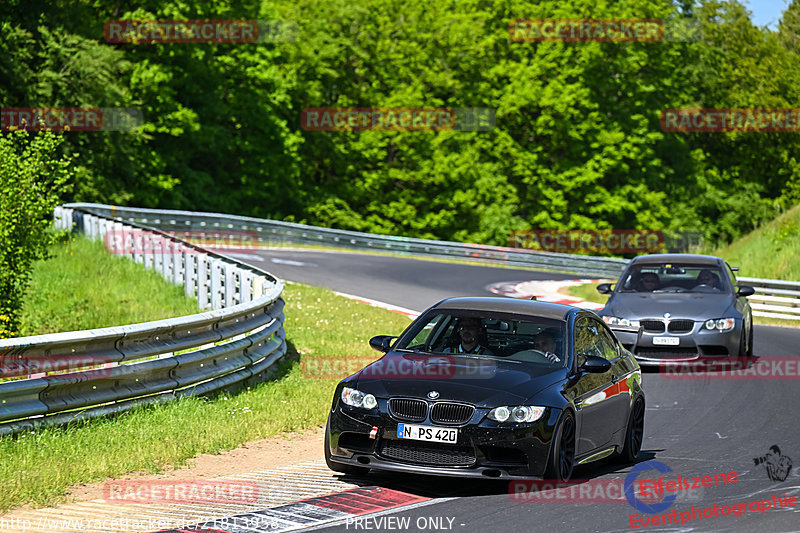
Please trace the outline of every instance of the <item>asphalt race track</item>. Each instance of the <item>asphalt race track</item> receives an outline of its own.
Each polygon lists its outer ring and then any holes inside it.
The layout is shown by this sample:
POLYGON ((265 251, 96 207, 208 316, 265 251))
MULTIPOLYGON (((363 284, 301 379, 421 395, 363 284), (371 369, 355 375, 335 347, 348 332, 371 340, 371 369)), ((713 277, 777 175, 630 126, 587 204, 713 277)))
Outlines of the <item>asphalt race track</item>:
MULTIPOLYGON (((642 460, 657 460, 673 470, 666 479, 700 477, 736 471, 736 483, 679 491, 674 503, 654 515, 636 509, 627 501, 577 503, 569 500, 569 491, 523 494, 528 498, 511 498, 508 482, 419 477, 371 473, 359 481, 367 485, 378 485, 433 498, 419 506, 391 511, 360 521, 344 521, 318 531, 461 531, 492 532, 545 531, 608 532, 634 529, 650 531, 747 531, 778 532, 800 531, 800 421, 797 410, 800 405, 800 389, 797 379, 770 379, 721 380, 709 378, 686 380, 668 379, 659 373, 646 372, 643 377, 647 402, 642 460), (784 481, 770 481, 764 464, 756 465, 753 459, 765 455, 774 444, 779 446, 782 455, 796 462, 784 481), (795 506, 760 510, 748 503, 785 496, 797 498, 795 506), (674 512, 679 523, 643 526, 644 517, 651 518, 674 512), (723 516, 725 507, 747 502, 747 512, 723 516), (704 509, 716 505, 719 516, 699 518, 704 509), (680 525, 681 512, 687 521, 680 525)), ((573 279, 577 276, 484 266, 477 266, 352 253, 329 253, 317 251, 272 250, 255 252, 243 259, 284 279, 322 286, 420 311, 447 296, 490 295, 484 288, 492 282, 573 279)), ((757 325, 755 332, 755 356, 800 356, 800 330, 757 325)), ((624 480, 632 465, 621 466, 605 460, 577 468, 572 478, 586 480, 624 480)), ((656 478, 663 475, 651 470, 640 473, 640 478, 656 478)))

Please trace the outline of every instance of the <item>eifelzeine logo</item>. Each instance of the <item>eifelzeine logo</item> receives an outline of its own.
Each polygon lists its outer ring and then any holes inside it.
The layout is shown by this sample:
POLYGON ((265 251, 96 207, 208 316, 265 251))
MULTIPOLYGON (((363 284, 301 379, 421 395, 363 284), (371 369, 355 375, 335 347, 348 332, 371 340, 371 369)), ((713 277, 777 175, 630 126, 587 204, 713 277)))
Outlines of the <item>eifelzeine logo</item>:
POLYGON ((137 108, 88 108, 66 107, 38 107, 34 108, 0 108, 0 131, 11 131, 15 130, 32 131, 48 130, 53 131, 127 131, 142 125, 143 121, 142 111, 137 108))
POLYGON ((681 109, 671 108, 662 110, 660 120, 661 129, 666 132, 800 132, 800 109, 732 108, 707 109, 689 108, 681 109))
POLYGON ((553 41, 574 42, 589 41, 612 42, 652 42, 664 40, 665 26, 663 21, 656 19, 638 19, 628 18, 606 19, 565 19, 548 18, 544 19, 519 19, 509 22, 509 37, 512 42, 540 42, 553 41))
POLYGON ((495 127, 495 113, 493 108, 371 108, 307 108, 302 111, 300 120, 302 129, 309 131, 442 131, 446 130, 465 131, 487 131, 495 127))
POLYGON ((289 21, 271 20, 109 20, 104 23, 104 36, 106 41, 110 43, 144 44, 163 43, 244 43, 294 41, 297 33, 297 25, 289 21))

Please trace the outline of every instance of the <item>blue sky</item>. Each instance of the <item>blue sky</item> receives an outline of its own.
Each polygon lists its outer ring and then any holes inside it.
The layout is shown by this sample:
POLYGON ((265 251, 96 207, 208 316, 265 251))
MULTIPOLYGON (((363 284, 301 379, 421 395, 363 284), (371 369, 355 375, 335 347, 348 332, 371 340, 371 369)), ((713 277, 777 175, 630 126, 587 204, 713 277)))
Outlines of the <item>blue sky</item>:
POLYGON ((773 29, 777 29, 777 23, 781 17, 781 13, 788 5, 788 0, 744 0, 743 2, 752 14, 752 19, 755 25, 761 26, 768 25, 773 29))

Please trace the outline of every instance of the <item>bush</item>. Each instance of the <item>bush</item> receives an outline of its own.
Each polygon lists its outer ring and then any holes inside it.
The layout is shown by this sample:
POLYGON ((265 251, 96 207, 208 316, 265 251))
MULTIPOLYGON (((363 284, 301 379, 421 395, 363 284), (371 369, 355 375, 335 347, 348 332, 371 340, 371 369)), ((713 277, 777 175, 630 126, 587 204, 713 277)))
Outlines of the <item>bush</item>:
POLYGON ((50 132, 30 133, 18 131, 0 136, 0 338, 12 337, 18 331, 20 310, 34 260, 46 258, 48 247, 56 236, 51 227, 51 219, 54 208, 59 204, 60 196, 69 190, 68 169, 71 158, 58 152, 63 139, 50 132))

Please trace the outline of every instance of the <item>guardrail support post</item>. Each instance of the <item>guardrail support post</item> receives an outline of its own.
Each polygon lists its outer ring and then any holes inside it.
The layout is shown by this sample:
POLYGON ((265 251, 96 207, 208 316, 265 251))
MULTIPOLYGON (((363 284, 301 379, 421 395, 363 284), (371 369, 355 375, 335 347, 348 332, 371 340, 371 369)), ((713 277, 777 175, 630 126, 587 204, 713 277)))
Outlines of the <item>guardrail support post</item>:
POLYGON ((222 307, 221 288, 223 281, 221 269, 221 261, 214 259, 210 260, 210 272, 211 276, 210 283, 211 309, 219 309, 222 307))
POLYGON ((209 267, 208 256, 205 254, 199 254, 196 259, 197 263, 197 283, 198 305, 201 310, 205 310, 209 308, 209 297, 208 293, 209 289, 209 283, 208 279, 209 273, 209 267))
POLYGON ((224 290, 224 307, 230 307, 234 305, 234 298, 236 290, 235 276, 236 270, 235 266, 228 263, 224 263, 224 273, 225 277, 224 290))

